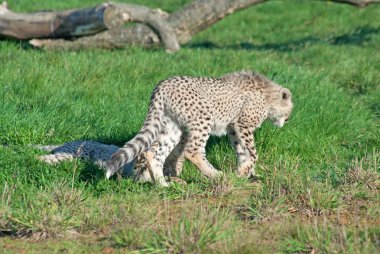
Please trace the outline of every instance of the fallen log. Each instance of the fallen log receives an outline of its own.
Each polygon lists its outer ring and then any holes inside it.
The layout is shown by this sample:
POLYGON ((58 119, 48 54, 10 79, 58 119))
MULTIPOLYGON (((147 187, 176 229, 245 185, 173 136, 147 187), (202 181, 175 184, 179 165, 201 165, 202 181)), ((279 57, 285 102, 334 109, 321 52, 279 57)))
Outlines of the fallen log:
MULTIPOLYGON (((184 44, 191 40, 192 36, 196 34, 229 15, 239 10, 255 4, 267 1, 268 0, 241 0, 237 1, 231 0, 195 0, 181 9, 173 13, 167 17, 166 21, 172 28, 180 45, 184 44)), ((75 49, 101 47, 102 48, 121 48, 127 45, 138 45, 146 47, 158 46, 163 38, 159 36, 151 26, 139 24, 127 28, 116 30, 107 30, 89 37, 85 37, 79 38, 74 41, 60 40, 32 40, 31 44, 38 47, 43 47, 49 49, 75 49)))
POLYGON ((9 10, 5 1, 0 7, 0 34, 5 37, 19 39, 21 40, 35 38, 69 38, 94 34, 109 29, 113 29, 115 26, 120 25, 120 17, 116 15, 112 8, 107 8, 109 4, 104 4, 94 7, 84 9, 72 10, 68 10, 57 12, 49 11, 45 11, 29 13, 15 13, 9 10))
MULTIPOLYGON (((7 38, 13 38, 22 40, 27 39, 32 39, 31 44, 35 46, 41 46, 57 38, 74 39, 77 37, 95 34, 107 30, 113 37, 117 37, 125 22, 139 22, 144 23, 157 33, 161 42, 168 51, 173 52, 179 50, 179 44, 171 27, 165 19, 169 15, 159 10, 153 10, 147 7, 129 4, 115 3, 106 3, 90 8, 61 11, 57 12, 49 11, 29 13, 16 13, 9 10, 5 1, 0 7, 0 35, 7 38), (52 38, 48 40, 38 40, 34 38, 52 38)), ((76 48, 86 47, 86 43, 82 45, 76 48)), ((68 44, 76 40, 67 40, 68 44)), ((92 37, 83 37, 87 39, 92 37)))
MULTIPOLYGON (((168 52, 174 52, 180 49, 180 44, 184 44, 191 40, 192 36, 207 28, 225 17, 237 11, 270 0, 195 0, 183 8, 169 15, 158 9, 152 9, 142 6, 120 3, 106 3, 90 8, 56 12, 14 13, 9 10, 5 1, 0 7, 0 36, 17 39, 33 39, 29 42, 34 46, 53 50, 62 49, 103 48, 111 49, 124 47, 128 45, 139 45, 145 47, 157 46, 162 44, 168 52), (137 22, 140 23, 126 28, 122 26, 126 22, 137 22)), ((327 0, 328 2, 343 3, 361 7, 380 2, 380 0, 327 0)))

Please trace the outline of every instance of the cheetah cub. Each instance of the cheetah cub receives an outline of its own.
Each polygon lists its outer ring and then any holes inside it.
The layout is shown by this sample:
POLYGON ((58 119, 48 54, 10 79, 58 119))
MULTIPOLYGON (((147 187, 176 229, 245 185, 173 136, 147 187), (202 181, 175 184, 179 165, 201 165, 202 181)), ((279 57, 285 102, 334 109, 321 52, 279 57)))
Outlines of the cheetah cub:
POLYGON ((206 176, 212 178, 219 176, 221 172, 215 169, 207 160, 205 151, 206 143, 210 135, 215 135, 219 136, 227 134, 237 154, 239 163, 238 175, 247 177, 254 174, 253 168, 258 158, 255 146, 253 133, 256 128, 260 127, 264 120, 268 119, 281 128, 288 119, 293 107, 290 91, 259 74, 248 71, 241 71, 227 74, 218 78, 178 76, 162 81, 157 85, 152 94, 148 113, 143 126, 137 135, 116 152, 107 163, 106 177, 110 178, 113 174, 140 154, 146 150, 147 163, 152 175, 157 183, 163 186, 167 186, 164 177, 164 170, 180 173, 185 158, 191 161, 206 176))
MULTIPOLYGON (((41 155, 37 159, 51 165, 55 165, 65 161, 70 161, 76 158, 86 160, 96 165, 101 169, 105 169, 106 162, 111 158, 112 154, 116 152, 120 147, 110 144, 105 144, 90 140, 79 140, 65 143, 61 145, 32 145, 32 147, 49 152, 51 154, 41 155)), ((144 182, 153 182, 147 168, 145 153, 142 153, 129 163, 126 164, 119 170, 120 176, 129 177, 137 181, 144 182)), ((169 181, 172 174, 168 173, 169 181)))
MULTIPOLYGON (((55 165, 65 161, 71 161, 76 158, 85 160, 90 162, 102 169, 105 169, 106 163, 111 157, 120 147, 110 144, 105 144, 90 140, 77 140, 58 145, 30 145, 31 147, 49 152, 51 154, 41 155, 36 158, 41 161, 51 165, 55 165)), ((151 176, 146 159, 146 153, 143 152, 130 162, 124 165, 118 172, 120 177, 125 177, 133 179, 140 182, 154 182, 151 176)), ((182 184, 186 184, 186 182, 176 176, 180 174, 177 172, 171 172, 165 169, 164 176, 171 182, 176 182, 182 184)))

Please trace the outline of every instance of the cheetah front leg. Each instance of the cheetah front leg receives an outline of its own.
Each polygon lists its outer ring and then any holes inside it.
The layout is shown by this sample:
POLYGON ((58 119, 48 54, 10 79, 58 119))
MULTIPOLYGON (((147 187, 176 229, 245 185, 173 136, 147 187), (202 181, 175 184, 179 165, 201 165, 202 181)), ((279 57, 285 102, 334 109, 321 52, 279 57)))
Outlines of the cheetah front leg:
POLYGON ((239 165, 238 171, 238 175, 242 177, 249 177, 255 175, 254 168, 258 157, 254 141, 253 131, 251 130, 254 128, 243 124, 237 124, 229 129, 228 135, 231 142, 235 150, 238 157, 239 165))
POLYGON ((237 133, 233 127, 231 126, 229 126, 227 130, 227 134, 230 142, 233 147, 234 148, 238 159, 238 163, 239 167, 239 169, 241 165, 245 165, 249 159, 250 156, 247 149, 244 148, 239 138, 238 137, 237 133))

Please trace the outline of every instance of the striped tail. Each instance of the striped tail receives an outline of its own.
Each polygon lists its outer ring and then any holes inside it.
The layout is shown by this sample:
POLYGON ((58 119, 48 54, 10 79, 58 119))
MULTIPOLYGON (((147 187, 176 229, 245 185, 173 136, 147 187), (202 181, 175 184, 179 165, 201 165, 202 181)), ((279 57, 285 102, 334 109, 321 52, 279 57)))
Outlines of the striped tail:
POLYGON ((116 152, 112 155, 111 159, 107 162, 106 169, 107 167, 106 178, 108 179, 126 164, 132 161, 136 157, 143 152, 149 149, 156 139, 157 139, 158 135, 162 128, 161 116, 162 108, 152 103, 146 119, 143 126, 137 135, 116 152))

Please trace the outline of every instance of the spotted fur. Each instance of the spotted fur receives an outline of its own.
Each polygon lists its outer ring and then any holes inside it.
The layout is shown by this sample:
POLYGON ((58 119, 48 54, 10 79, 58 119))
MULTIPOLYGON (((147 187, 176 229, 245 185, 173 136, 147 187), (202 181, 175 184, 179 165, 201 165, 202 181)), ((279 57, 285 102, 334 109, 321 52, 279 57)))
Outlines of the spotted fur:
POLYGON ((205 146, 210 134, 219 136, 227 134, 236 151, 239 162, 238 175, 243 176, 249 176, 254 174, 253 168, 258 158, 254 142, 253 132, 268 118, 278 127, 282 127, 287 120, 292 109, 291 92, 263 76, 249 71, 242 71, 224 75, 218 78, 180 76, 161 81, 156 87, 152 95, 148 114, 141 130, 132 140, 128 142, 113 155, 106 165, 108 178, 141 153, 146 151, 147 163, 152 173, 152 177, 161 185, 166 186, 164 175, 166 168, 178 175, 181 171, 184 158, 190 159, 205 176, 212 178, 222 174, 206 160, 205 146))
MULTIPOLYGON (((110 159, 112 154, 116 152, 121 147, 101 143, 89 140, 83 140, 81 141, 73 141, 60 145, 33 145, 33 147, 39 149, 50 152, 49 154, 38 156, 39 160, 52 165, 55 165, 64 161, 68 160, 70 161, 77 158, 89 161, 93 163, 102 169, 105 169, 106 162, 110 159)), ((130 177, 138 181, 147 182, 153 182, 147 163, 145 151, 132 161, 121 168, 120 172, 122 177, 130 177)), ((163 174, 171 181, 186 183, 176 178, 177 173, 166 170, 163 174)))

